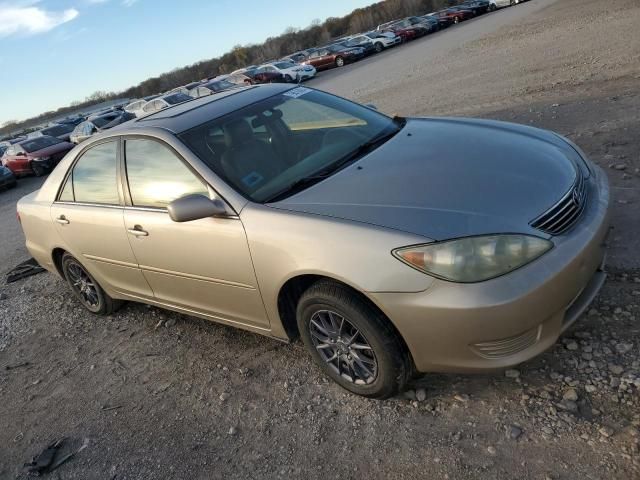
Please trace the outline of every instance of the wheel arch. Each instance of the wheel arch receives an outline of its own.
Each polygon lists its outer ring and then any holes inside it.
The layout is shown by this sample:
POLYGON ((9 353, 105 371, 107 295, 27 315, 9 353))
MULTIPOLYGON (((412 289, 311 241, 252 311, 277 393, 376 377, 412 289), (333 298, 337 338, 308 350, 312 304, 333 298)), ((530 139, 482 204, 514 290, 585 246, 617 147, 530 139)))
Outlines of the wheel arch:
POLYGON ((53 264, 56 270, 60 277, 64 279, 64 273, 62 267, 62 256, 68 251, 60 247, 55 247, 52 252, 52 258, 53 264))
POLYGON ((299 335, 296 317, 296 308, 298 303, 304 292, 314 284, 323 281, 332 282, 340 285, 345 288, 365 302, 384 317, 398 338, 404 351, 406 352, 413 368, 415 368, 412 354, 405 340, 400 332, 395 325, 381 308, 368 296, 361 290, 355 286, 350 284, 343 280, 323 274, 317 273, 304 273, 289 278, 280 288, 278 292, 277 303, 278 314, 284 330, 290 340, 296 339, 299 335))

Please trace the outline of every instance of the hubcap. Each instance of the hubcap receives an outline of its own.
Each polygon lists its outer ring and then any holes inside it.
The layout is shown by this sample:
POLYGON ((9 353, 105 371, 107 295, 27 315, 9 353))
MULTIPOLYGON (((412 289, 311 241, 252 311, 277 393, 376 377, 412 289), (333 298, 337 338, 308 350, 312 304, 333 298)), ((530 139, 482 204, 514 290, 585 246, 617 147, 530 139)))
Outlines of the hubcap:
POLYGON ((67 268, 68 273, 70 278, 72 287, 86 304, 91 307, 96 307, 99 303, 99 298, 96 286, 83 268, 75 263, 70 263, 67 268))
POLYGON ((322 358, 330 367, 336 373, 343 378, 355 384, 371 384, 377 377, 377 361, 373 349, 360 331, 343 316, 335 312, 327 310, 322 310, 314 313, 310 321, 310 331, 312 342, 322 358))

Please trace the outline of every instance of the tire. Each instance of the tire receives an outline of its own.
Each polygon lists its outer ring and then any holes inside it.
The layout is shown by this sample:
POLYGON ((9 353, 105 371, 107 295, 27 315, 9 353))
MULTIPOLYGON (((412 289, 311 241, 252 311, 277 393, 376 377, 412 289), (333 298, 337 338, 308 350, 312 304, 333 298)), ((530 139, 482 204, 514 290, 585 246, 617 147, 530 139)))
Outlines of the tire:
POLYGON ((45 169, 38 164, 32 161, 31 166, 32 170, 35 176, 38 177, 45 175, 46 171, 45 169))
POLYGON ((378 53, 382 52, 384 48, 383 44, 379 42, 376 42, 374 45, 375 52, 378 53))
POLYGON ((336 67, 341 67, 345 65, 345 62, 343 57, 339 56, 335 59, 335 63, 336 67))
POLYGON ((302 340, 313 358, 326 375, 342 387, 355 394, 370 398, 382 399, 390 397, 402 391, 411 376, 412 371, 410 358, 397 334, 392 327, 388 319, 363 299, 341 284, 329 281, 319 281, 304 292, 297 306, 297 323, 302 340), (325 327, 326 337, 321 331, 325 327))
POLYGON ((490 12, 494 12, 496 10, 496 6, 494 4, 490 4, 488 10, 490 12))
POLYGON ((459 17, 455 16, 457 17, 454 17, 454 24, 459 24, 460 22, 460 21, 459 17))
POLYGON ((109 315, 117 310, 122 305, 122 301, 112 299, 102 288, 97 282, 78 260, 69 253, 64 253, 61 261, 62 269, 65 278, 74 295, 88 311, 97 315, 109 315), (78 285, 79 280, 82 284, 78 285))
POLYGON ((286 74, 284 78, 285 83, 293 83, 294 81, 293 77, 292 77, 288 74, 286 74))

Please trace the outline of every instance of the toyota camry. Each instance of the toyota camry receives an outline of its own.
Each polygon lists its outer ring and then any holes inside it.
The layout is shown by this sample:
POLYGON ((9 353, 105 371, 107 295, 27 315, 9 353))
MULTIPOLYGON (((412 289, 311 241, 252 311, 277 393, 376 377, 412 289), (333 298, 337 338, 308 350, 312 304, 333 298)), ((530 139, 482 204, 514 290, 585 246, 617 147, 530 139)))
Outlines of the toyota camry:
POLYGON ((527 126, 478 119, 389 117, 375 110, 314 89, 281 84, 243 87, 176 105, 96 135, 70 151, 39 190, 23 198, 17 206, 29 251, 42 266, 65 279, 78 302, 95 314, 110 315, 125 301, 142 302, 238 327, 288 342, 300 336, 312 357, 328 376, 350 392, 380 399, 399 393, 414 374, 422 372, 479 372, 507 368, 540 354, 577 320, 602 286, 610 190, 604 173, 573 143, 557 134, 527 126))

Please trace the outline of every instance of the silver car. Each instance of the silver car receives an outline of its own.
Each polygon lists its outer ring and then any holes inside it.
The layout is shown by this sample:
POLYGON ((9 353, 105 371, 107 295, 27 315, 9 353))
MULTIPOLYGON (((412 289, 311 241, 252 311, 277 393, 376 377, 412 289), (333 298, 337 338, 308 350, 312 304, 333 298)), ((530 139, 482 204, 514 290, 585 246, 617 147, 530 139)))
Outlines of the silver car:
POLYGON ((99 134, 72 150, 38 191, 20 200, 18 210, 29 250, 41 265, 65 279, 81 304, 96 314, 111 314, 125 300, 142 302, 231 325, 285 341, 301 337, 321 369, 341 386, 360 395, 382 399, 399 392, 415 372, 470 372, 500 369, 528 360, 548 348, 578 318, 602 286, 609 194, 606 176, 575 145, 554 133, 520 125, 476 119, 387 117, 375 110, 311 88, 278 85, 243 87, 174 106, 99 134))

